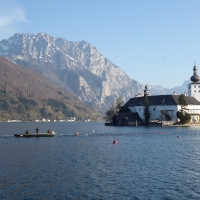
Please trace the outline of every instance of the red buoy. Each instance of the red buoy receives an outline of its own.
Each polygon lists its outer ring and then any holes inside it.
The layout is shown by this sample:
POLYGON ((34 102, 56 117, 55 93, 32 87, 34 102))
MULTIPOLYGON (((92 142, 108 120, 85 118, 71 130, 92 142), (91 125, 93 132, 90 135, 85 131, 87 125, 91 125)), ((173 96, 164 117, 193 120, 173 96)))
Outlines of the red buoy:
POLYGON ((79 134, 77 131, 76 133, 77 137, 79 134))
POLYGON ((117 144, 117 141, 115 140, 114 139, 113 144, 117 144))

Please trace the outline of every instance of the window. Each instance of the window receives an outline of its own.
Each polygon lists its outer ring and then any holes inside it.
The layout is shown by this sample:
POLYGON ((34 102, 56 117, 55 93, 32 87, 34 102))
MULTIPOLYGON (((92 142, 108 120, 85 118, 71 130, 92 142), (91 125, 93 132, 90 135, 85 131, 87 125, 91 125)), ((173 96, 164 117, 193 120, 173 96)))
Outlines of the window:
POLYGON ((193 87, 196 88, 196 86, 193 87))
POLYGON ((192 86, 189 86, 189 90, 191 87, 192 86))
POLYGON ((198 86, 199 87, 200 89, 200 86, 198 86))
POLYGON ((193 91, 196 93, 196 90, 193 91))

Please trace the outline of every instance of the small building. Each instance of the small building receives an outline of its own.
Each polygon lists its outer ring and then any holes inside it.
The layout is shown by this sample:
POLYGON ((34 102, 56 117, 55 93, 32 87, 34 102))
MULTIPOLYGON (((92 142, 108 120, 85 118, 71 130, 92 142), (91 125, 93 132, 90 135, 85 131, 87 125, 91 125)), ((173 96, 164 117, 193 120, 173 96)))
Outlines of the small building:
POLYGON ((66 117, 66 121, 71 122, 77 121, 76 120, 76 118, 74 117, 66 117))

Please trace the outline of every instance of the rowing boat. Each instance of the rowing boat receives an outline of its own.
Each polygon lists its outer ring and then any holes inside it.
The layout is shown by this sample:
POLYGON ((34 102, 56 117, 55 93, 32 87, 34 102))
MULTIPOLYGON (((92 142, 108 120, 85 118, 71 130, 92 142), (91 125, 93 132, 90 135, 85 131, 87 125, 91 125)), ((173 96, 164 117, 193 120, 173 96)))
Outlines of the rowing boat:
POLYGON ((34 134, 28 133, 30 134, 14 134, 15 137, 53 137, 57 134, 55 133, 44 133, 34 134))

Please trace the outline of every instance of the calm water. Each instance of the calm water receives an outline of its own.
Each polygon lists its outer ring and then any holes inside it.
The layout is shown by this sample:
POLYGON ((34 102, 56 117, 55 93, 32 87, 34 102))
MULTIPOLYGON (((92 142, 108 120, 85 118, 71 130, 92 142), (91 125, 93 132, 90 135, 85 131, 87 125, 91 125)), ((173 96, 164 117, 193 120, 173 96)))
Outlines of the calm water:
POLYGON ((1 155, 0 164, 0 199, 128 199, 149 200, 200 199, 200 127, 156 127, 152 128, 140 127, 108 127, 101 123, 0 123, 0 151, 1 155), (51 138, 14 138, 13 133, 24 133, 28 128, 30 132, 34 132, 36 126, 38 126, 41 132, 46 132, 49 128, 58 133, 58 136, 51 138), (116 146, 112 143, 114 138, 119 142, 116 146), (76 131, 80 133, 80 136, 75 136, 76 131))

